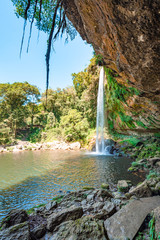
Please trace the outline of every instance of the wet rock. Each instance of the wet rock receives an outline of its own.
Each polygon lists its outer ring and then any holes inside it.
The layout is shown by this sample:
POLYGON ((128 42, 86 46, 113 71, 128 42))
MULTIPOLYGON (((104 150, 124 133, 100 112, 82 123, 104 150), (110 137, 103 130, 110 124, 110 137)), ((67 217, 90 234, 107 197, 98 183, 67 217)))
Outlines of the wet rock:
POLYGON ((134 188, 131 188, 129 192, 129 195, 132 196, 134 195, 139 198, 145 197, 149 197, 152 196, 152 192, 149 186, 148 186, 146 181, 144 181, 144 182, 134 188))
POLYGON ((3 220, 1 224, 2 229, 7 228, 9 228, 11 226, 22 223, 28 220, 28 216, 25 210, 11 210, 3 220))
POLYGON ((160 196, 155 196, 157 197, 147 198, 142 198, 138 200, 134 200, 130 202, 130 203, 123 207, 116 213, 111 217, 104 222, 104 225, 108 235, 109 239, 116 240, 124 240, 128 239, 132 240, 135 236, 143 222, 147 215, 148 214, 154 209, 160 205, 160 196))
POLYGON ((115 145, 115 141, 111 139, 105 139, 105 146, 114 146, 115 145))
POLYGON ((70 221, 63 223, 55 229, 51 238, 49 239, 52 240, 96 240, 106 240, 105 231, 103 226, 103 222, 99 220, 94 219, 91 217, 85 216, 87 217, 83 217, 74 221, 70 221))
POLYGON ((129 186, 126 180, 119 180, 117 186, 119 191, 122 192, 127 192, 129 188, 129 186))
POLYGON ((50 231, 53 231, 54 228, 60 224, 65 221, 78 219, 79 218, 83 215, 83 208, 81 207, 72 206, 72 207, 64 209, 61 211, 55 214, 54 212, 47 220, 48 221, 47 225, 47 229, 50 231))
POLYGON ((105 149, 105 151, 109 153, 109 154, 113 154, 115 149, 114 148, 113 146, 106 146, 105 149))
POLYGON ((24 223, 17 224, 1 231, 0 232, 0 239, 3 240, 30 240, 29 226, 27 222, 22 222, 24 223))

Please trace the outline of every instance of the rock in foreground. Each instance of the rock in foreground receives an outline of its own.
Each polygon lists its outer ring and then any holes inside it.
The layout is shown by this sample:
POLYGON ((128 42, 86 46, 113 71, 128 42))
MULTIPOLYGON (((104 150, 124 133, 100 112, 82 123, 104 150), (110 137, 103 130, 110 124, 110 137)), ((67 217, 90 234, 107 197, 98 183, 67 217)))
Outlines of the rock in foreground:
POLYGON ((107 232, 109 239, 116 240, 124 240, 128 239, 132 240, 135 236, 143 222, 146 217, 152 210, 160 205, 160 196, 155 196, 157 197, 144 198, 138 199, 140 200, 135 200, 131 202, 125 206, 111 217, 104 222, 105 228, 107 232))

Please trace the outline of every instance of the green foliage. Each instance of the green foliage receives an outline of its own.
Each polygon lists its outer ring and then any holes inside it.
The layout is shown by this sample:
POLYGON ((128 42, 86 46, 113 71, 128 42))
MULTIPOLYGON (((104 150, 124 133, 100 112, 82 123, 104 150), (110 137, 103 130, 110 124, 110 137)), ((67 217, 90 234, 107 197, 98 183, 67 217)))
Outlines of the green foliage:
POLYGON ((62 130, 63 131, 62 134, 65 139, 65 140, 69 141, 73 141, 82 140, 86 137, 88 132, 89 126, 87 119, 82 117, 82 114, 75 109, 73 109, 69 111, 67 115, 61 117, 60 126, 60 127, 62 130))
POLYGON ((108 114, 108 125, 110 132, 110 133, 115 134, 115 125, 118 120, 119 128, 121 129, 125 129, 127 128, 132 129, 136 128, 135 122, 131 116, 127 115, 125 110, 125 106, 127 106, 127 99, 132 96, 140 94, 138 90, 132 87, 125 87, 127 86, 121 84, 116 81, 113 71, 104 67, 106 76, 107 77, 106 94, 106 98, 108 114))
POLYGON ((73 79, 74 88, 75 88, 77 96, 79 97, 76 108, 78 111, 82 112, 84 118, 88 118, 87 119, 91 128, 95 128, 96 124, 96 120, 97 100, 98 85, 99 77, 99 69, 96 65, 96 61, 95 58, 92 58, 88 67, 82 72, 75 74, 75 73, 72 75, 73 79))
POLYGON ((56 119, 54 113, 50 112, 49 114, 48 112, 47 119, 47 123, 45 128, 47 129, 51 129, 55 127, 56 125, 56 119))
POLYGON ((31 127, 30 132, 28 136, 27 140, 33 143, 39 142, 41 139, 41 129, 37 128, 32 128, 31 127))
POLYGON ((37 108, 37 102, 38 104, 40 94, 38 88, 29 84, 28 82, 21 83, 17 82, 18 83, 8 84, 10 83, 4 84, 0 84, 0 126, 4 125, 7 131, 4 135, 4 130, 2 130, 4 127, 0 127, 1 131, 0 136, 1 141, 0 139, 1 144, 7 143, 9 144, 12 137, 16 138, 17 130, 17 129, 26 127, 27 121, 26 121, 29 114, 31 115, 31 118, 33 118, 37 108))
POLYGON ((100 54, 96 55, 94 52, 95 62, 96 60, 96 65, 103 66, 104 64, 104 57, 100 54))
POLYGON ((27 211, 28 216, 29 215, 35 212, 35 209, 37 209, 41 207, 43 207, 47 204, 40 204, 36 206, 35 206, 28 210, 27 211))
MULTIPOLYGON (((58 1, 59 0, 44 0, 42 1, 42 5, 40 5, 40 0, 36 6, 36 1, 32 0, 30 3, 29 10, 28 8, 27 14, 27 18, 31 23, 33 19, 34 20, 36 21, 36 25, 38 29, 45 32, 49 34, 53 25, 52 26, 53 21, 53 17, 55 12, 58 1), (35 5, 36 7, 36 13, 35 10, 35 5)), ((19 17, 25 18, 25 12, 27 7, 28 1, 26 0, 12 0, 13 3, 15 7, 15 12, 18 18, 19 17)), ((62 33, 69 35, 72 41, 76 35, 76 31, 71 22, 66 18, 65 21, 66 21, 66 25, 61 33, 64 34, 62 33)), ((57 12, 56 17, 55 27, 57 27, 58 28, 61 21, 64 13, 64 9, 59 6, 59 8, 57 12), (58 11, 61 11, 61 16, 58 13, 58 11)))
POLYGON ((132 167, 137 167, 139 165, 138 162, 132 162, 132 167))
POLYGON ((154 178, 158 177, 157 171, 156 173, 154 170, 151 170, 147 176, 147 178, 148 180, 154 178))
POLYGON ((155 218, 153 215, 149 223, 149 232, 150 240, 157 240, 157 238, 155 230, 155 218))
POLYGON ((125 143, 125 142, 133 146, 135 146, 141 141, 139 139, 132 137, 129 138, 121 141, 119 142, 121 143, 125 143))

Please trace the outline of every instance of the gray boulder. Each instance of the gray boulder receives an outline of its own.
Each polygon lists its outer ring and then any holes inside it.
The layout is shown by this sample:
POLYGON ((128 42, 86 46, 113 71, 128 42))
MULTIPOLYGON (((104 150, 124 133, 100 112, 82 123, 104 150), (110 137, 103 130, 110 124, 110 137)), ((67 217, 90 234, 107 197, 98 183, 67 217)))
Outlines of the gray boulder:
POLYGON ((24 223, 17 224, 1 231, 0 232, 0 240, 30 240, 29 226, 27 222, 22 222, 24 223))
POLYGON ((49 240, 93 240, 107 240, 107 239, 105 235, 105 231, 103 225, 103 221, 98 220, 94 219, 91 217, 85 216, 87 217, 83 217, 74 221, 69 221, 61 224, 61 225, 57 227, 53 233, 53 235, 49 240))
POLYGON ((146 198, 142 198, 138 200, 134 200, 130 202, 130 203, 123 207, 116 213, 111 217, 107 219, 104 223, 105 228, 107 232, 109 239, 114 240, 124 240, 128 239, 132 240, 135 236, 143 222, 147 215, 154 209, 160 205, 160 196, 155 196, 157 197, 146 198))
POLYGON ((119 180, 117 186, 119 191, 122 192, 127 192, 129 190, 129 186, 126 180, 119 180))
POLYGON ((7 228, 9 228, 11 226, 22 223, 28 220, 28 216, 25 210, 11 210, 6 216, 3 220, 1 224, 2 229, 7 228))
POLYGON ((113 215, 116 211, 116 206, 114 205, 115 204, 109 201, 106 201, 102 209, 95 214, 94 218, 101 220, 105 220, 109 217, 113 215))
POLYGON ((133 195, 139 198, 146 197, 150 197, 152 196, 152 192, 146 181, 144 181, 144 182, 134 188, 131 188, 129 192, 128 196, 133 196, 133 195))
POLYGON ((72 207, 64 209, 61 211, 55 214, 54 212, 47 220, 48 221, 47 225, 47 229, 50 231, 53 231, 54 228, 60 224, 65 221, 78 219, 79 218, 83 215, 83 208, 81 207, 72 206, 72 207))

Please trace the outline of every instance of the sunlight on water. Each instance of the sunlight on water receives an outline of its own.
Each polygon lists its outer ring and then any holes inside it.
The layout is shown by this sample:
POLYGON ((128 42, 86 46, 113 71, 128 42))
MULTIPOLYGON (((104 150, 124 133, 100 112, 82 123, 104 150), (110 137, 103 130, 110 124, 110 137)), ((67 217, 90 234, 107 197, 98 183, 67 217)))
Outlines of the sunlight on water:
POLYGON ((28 209, 36 205, 47 202, 57 195, 71 191, 77 190, 87 186, 96 187, 100 187, 101 183, 108 182, 116 183, 120 179, 125 179, 130 180, 134 183, 139 181, 139 177, 127 172, 127 169, 130 165, 130 160, 124 157, 122 158, 115 158, 112 156, 108 156, 92 154, 87 155, 79 151, 42 151, 29 151, 18 153, 10 153, 0 154, 0 219, 8 213, 12 209, 28 209))

